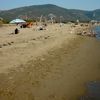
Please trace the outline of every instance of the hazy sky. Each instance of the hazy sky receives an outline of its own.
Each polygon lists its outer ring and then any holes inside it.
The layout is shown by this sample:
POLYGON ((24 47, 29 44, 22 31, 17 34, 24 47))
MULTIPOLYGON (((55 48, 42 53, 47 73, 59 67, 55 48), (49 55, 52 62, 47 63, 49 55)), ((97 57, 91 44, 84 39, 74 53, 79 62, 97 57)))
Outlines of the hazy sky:
POLYGON ((65 8, 72 9, 77 9, 86 10, 90 10, 99 9, 100 7, 100 0, 0 0, 0 8, 1 10, 10 9, 18 7, 29 6, 30 5, 34 5, 49 4, 54 4, 65 8))

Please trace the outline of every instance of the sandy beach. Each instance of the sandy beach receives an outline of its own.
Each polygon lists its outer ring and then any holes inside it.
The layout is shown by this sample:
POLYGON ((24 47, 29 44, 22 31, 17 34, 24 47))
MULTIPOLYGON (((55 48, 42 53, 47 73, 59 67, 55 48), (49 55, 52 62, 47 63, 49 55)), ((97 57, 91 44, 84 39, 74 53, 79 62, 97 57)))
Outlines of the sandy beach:
POLYGON ((1 69, 0 67, 0 72, 2 72, 12 67, 18 67, 20 64, 27 63, 27 61, 31 59, 35 59, 38 56, 40 56, 47 52, 49 50, 53 48, 55 48, 59 47, 66 41, 67 44, 72 38, 72 40, 76 38, 76 37, 77 36, 72 34, 77 30, 76 28, 80 27, 78 26, 75 28, 74 26, 72 29, 71 25, 65 25, 62 27, 59 26, 59 24, 54 24, 56 25, 49 25, 47 28, 47 30, 39 31, 36 30, 36 26, 33 26, 33 28, 27 28, 19 29, 20 31, 20 33, 16 35, 10 33, 13 33, 15 28, 19 28, 19 26, 7 26, 0 28, 0 54, 3 56, 0 56, 0 63, 1 69))
POLYGON ((11 34, 17 26, 11 26, 1 27, 0 30, 0 100, 54 100, 78 100, 86 91, 86 90, 85 86, 87 82, 92 81, 100 80, 100 59, 99 61, 100 55, 100 41, 93 37, 82 36, 76 35, 76 33, 81 31, 82 30, 86 30, 87 27, 78 25, 74 27, 73 27, 69 24, 64 24, 61 28, 58 23, 53 25, 48 25, 46 30, 39 31, 35 30, 37 26, 34 26, 31 28, 20 29, 20 33, 18 34, 11 34))

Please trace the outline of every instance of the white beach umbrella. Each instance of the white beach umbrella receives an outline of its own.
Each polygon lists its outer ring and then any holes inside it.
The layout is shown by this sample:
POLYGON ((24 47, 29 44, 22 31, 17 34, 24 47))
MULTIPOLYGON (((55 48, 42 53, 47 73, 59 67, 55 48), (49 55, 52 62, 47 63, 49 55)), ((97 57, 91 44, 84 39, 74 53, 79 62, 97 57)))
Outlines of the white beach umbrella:
POLYGON ((20 23, 24 23, 27 22, 21 19, 15 19, 9 22, 12 24, 20 23))

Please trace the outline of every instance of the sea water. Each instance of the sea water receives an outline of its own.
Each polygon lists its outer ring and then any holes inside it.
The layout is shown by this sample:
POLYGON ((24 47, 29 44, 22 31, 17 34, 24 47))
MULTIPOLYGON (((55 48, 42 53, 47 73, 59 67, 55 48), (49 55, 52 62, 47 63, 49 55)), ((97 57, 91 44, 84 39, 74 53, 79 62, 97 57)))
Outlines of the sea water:
POLYGON ((96 33, 96 37, 99 41, 100 39, 100 26, 96 26, 94 29, 94 32, 96 33))
POLYGON ((89 82, 86 87, 87 87, 87 94, 86 92, 85 96, 83 96, 79 99, 82 100, 100 100, 100 81, 92 81, 94 82, 89 82))

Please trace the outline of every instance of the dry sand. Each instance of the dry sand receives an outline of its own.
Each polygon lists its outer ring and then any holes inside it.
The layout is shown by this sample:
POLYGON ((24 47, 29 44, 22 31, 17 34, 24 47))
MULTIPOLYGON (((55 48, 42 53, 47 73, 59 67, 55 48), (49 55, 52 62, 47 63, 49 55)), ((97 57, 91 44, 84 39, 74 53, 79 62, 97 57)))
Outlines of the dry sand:
MULTIPOLYGON (((61 46, 62 43, 67 39, 66 43, 67 42, 70 42, 67 40, 74 39, 76 36, 72 34, 72 36, 70 33, 72 29, 71 29, 70 25, 66 25, 60 28, 58 24, 54 25, 49 25, 47 28, 47 30, 39 31, 33 30, 37 28, 35 26, 32 28, 20 29, 20 33, 16 35, 12 35, 11 33, 13 32, 16 27, 17 26, 4 27, 0 28, 0 47, 1 45, 0 52, 0 73, 3 72, 8 69, 12 67, 18 67, 20 64, 27 63, 28 60, 33 58, 34 59, 36 58, 34 57, 40 56, 44 53, 45 53, 49 50, 55 47, 61 46)), ((73 33, 74 31, 75 27, 74 29, 73 27, 73 33)))
POLYGON ((39 31, 34 30, 34 27, 29 29, 20 29, 20 33, 16 35, 10 35, 10 33, 14 30, 16 26, 4 27, 0 28, 0 46, 1 44, 0 53, 0 100, 54 100, 77 100, 85 91, 85 84, 89 81, 99 80, 100 78, 100 59, 99 61, 100 55, 100 41, 99 41, 94 38, 88 37, 77 36, 73 33, 76 33, 78 29, 79 30, 83 29, 84 27, 77 26, 72 28, 71 25, 64 25, 63 27, 59 27, 59 26, 60 25, 57 24, 53 25, 48 25, 47 30, 39 31))

